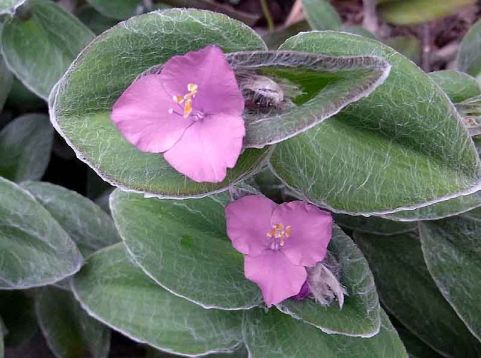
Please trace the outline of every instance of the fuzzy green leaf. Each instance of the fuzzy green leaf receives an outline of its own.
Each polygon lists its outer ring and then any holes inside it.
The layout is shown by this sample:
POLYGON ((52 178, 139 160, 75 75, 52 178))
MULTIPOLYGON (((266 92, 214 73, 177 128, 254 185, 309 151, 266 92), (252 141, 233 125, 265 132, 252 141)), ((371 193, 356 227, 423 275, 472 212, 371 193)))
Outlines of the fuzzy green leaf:
POLYGON ((70 292, 58 288, 48 287, 40 290, 37 294, 35 299, 36 313, 39 325, 49 347, 56 356, 62 358, 81 358, 85 357, 98 358, 107 358, 110 346, 110 330, 105 326, 91 317, 83 310, 70 292))
POLYGON ((233 311, 208 310, 170 293, 158 285, 142 272, 140 268, 131 263, 121 243, 100 251, 91 256, 82 270, 74 278, 72 285, 75 296, 90 315, 136 341, 146 343, 158 349, 173 353, 192 356, 202 355, 211 352, 225 352, 234 351, 241 341, 241 327, 242 313, 233 311))
POLYGON ((31 194, 15 184, 0 177, 0 193, 2 193, 2 200, 0 200, 0 289, 19 289, 50 284, 61 280, 66 277, 71 275, 78 271, 82 262, 82 257, 74 243, 67 234, 46 210, 35 200, 31 194))
POLYGON ((345 298, 344 305, 341 310, 335 301, 327 307, 321 306, 312 300, 305 300, 301 301, 289 300, 283 302, 277 306, 281 311, 306 322, 330 334, 334 333, 343 335, 369 337, 376 335, 379 331, 381 323, 379 301, 373 277, 366 260, 358 248, 342 230, 335 226, 332 239, 329 245, 329 251, 341 266, 341 276, 340 283, 346 288, 347 294, 345 298))
POLYGON ((420 223, 420 235, 423 253, 428 268, 441 293, 451 305, 473 334, 481 341, 481 307, 478 299, 481 295, 481 288, 479 284, 481 280, 481 268, 480 264, 481 258, 481 210, 477 209, 459 216, 436 221, 420 223))
POLYGON ((471 334, 439 291, 426 267, 421 250, 421 246, 417 237, 407 235, 387 237, 379 237, 372 235, 356 234, 356 241, 366 256, 373 271, 381 301, 386 309, 390 312, 405 326, 431 347, 442 354, 448 356, 477 357, 481 354, 481 344, 471 334))
POLYGON ((479 185, 481 168, 477 152, 455 108, 438 86, 424 73, 410 61, 390 48, 374 40, 348 34, 329 32, 303 33, 288 40, 280 49, 312 52, 335 56, 350 55, 376 55, 386 58, 392 66, 391 73, 385 82, 368 97, 352 104, 338 115, 297 136, 277 145, 270 160, 272 168, 288 187, 301 197, 322 206, 326 206, 335 211, 353 214, 387 213, 424 206, 447 199, 448 197, 470 192, 479 185))
POLYGON ((36 0, 30 0, 16 16, 6 21, 3 27, 1 41, 3 56, 10 70, 31 90, 40 97, 47 99, 51 90, 80 51, 84 47, 95 37, 92 32, 76 18, 52 1, 36 0))
POLYGON ((273 309, 266 312, 259 309, 246 311, 243 328, 243 336, 249 352, 249 357, 256 358, 295 358, 318 357, 341 358, 384 358, 388 356, 392 358, 407 358, 407 353, 397 333, 384 312, 381 313, 382 318, 381 329, 378 335, 371 338, 349 337, 333 334, 329 335, 314 327, 292 318, 273 309))
POLYGON ((106 213, 97 205, 88 199, 74 192, 59 186, 47 183, 39 182, 25 182, 20 185, 30 192, 40 204, 42 204, 69 235, 76 244, 83 255, 87 256, 96 251, 120 241, 120 238, 110 216, 106 213))
POLYGON ((132 258, 158 283, 171 292, 207 308, 234 309, 248 309, 261 303, 260 292, 256 285, 244 277, 243 264, 243 256, 235 250, 226 235, 224 209, 227 199, 227 195, 219 195, 206 198, 177 201, 170 200, 146 199, 141 195, 116 190, 111 196, 111 210, 117 227, 132 258))
POLYGON ((43 175, 48 165, 53 141, 53 129, 47 116, 42 114, 29 114, 16 118, 0 131, 0 175, 12 181, 19 182, 26 180, 39 180, 43 175))
POLYGON ((96 171, 103 179, 116 186, 159 196, 170 197, 203 196, 209 193, 224 190, 231 184, 240 181, 255 172, 268 154, 267 150, 246 150, 223 182, 218 184, 193 182, 177 172, 158 154, 141 152, 122 137, 110 119, 111 106, 137 76, 153 66, 163 63, 174 55, 198 49, 214 42, 226 52, 264 49, 265 45, 255 32, 241 23, 222 15, 206 11, 173 9, 141 15, 116 26, 99 36, 85 49, 59 83, 50 100, 51 119, 59 132, 75 150, 78 156, 96 171), (91 85, 94 77, 96 85, 91 85))

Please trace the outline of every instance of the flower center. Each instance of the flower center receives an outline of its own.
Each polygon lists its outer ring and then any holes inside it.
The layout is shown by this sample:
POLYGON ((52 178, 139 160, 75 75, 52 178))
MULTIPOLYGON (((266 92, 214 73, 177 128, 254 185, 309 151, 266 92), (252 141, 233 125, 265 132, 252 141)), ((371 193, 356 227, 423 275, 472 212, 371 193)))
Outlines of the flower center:
MULTIPOLYGON (((173 100, 176 104, 181 105, 183 105, 183 115, 181 115, 185 118, 188 118, 192 112, 193 110, 192 105, 192 101, 195 97, 198 91, 198 85, 194 83, 188 83, 187 88, 188 92, 183 96, 173 96, 173 100)), ((173 108, 170 108, 169 110, 169 114, 176 113, 173 108)))
POLYGON ((286 239, 290 237, 292 232, 292 227, 290 226, 285 226, 282 224, 274 224, 269 232, 266 233, 266 237, 271 240, 270 247, 273 250, 278 250, 285 245, 285 243, 286 239))

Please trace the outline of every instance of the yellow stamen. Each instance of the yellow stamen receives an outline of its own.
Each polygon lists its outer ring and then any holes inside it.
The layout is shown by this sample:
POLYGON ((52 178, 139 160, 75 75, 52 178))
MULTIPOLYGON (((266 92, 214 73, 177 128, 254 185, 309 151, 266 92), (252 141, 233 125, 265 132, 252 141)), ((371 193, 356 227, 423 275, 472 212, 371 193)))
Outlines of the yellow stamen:
POLYGON ((283 224, 274 224, 271 230, 265 235, 269 238, 279 239, 279 244, 281 247, 285 245, 285 240, 291 236, 292 232, 292 226, 286 226, 285 228, 283 224))
MULTIPOLYGON (((196 96, 198 89, 198 85, 194 83, 189 83, 187 86, 188 93, 187 93, 183 96, 173 96, 173 101, 178 104, 180 105, 184 105, 183 117, 188 118, 192 112, 193 108, 192 107, 192 101, 195 96, 196 96)), ((169 113, 174 113, 172 112, 169 109, 169 113)))
POLYGON ((183 118, 188 118, 192 111, 192 101, 190 98, 185 101, 184 110, 183 118))

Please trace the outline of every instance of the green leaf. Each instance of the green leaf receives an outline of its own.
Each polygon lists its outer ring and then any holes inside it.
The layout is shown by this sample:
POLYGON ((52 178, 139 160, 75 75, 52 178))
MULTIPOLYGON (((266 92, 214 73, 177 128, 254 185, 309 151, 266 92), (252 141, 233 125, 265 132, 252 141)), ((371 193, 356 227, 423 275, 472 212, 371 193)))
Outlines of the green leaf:
POLYGON ((303 33, 288 40, 280 49, 321 53, 334 56, 375 55, 386 58, 393 67, 385 83, 367 97, 351 105, 339 114, 304 133, 277 145, 271 159, 271 166, 283 182, 291 188, 298 196, 335 211, 353 214, 365 214, 386 213, 415 208, 444 200, 448 197, 470 192, 479 182, 481 168, 476 150, 455 108, 438 86, 423 72, 410 61, 390 48, 374 40, 345 33, 329 32, 303 33))
POLYGON ((105 326, 88 315, 81 307, 70 292, 57 288, 49 287, 41 289, 37 294, 35 302, 37 319, 40 327, 49 347, 54 353, 56 357, 81 358, 85 357, 98 358, 107 358, 110 346, 110 330, 105 326))
POLYGON ((219 195, 205 198, 179 201, 152 199, 145 199, 142 195, 123 192, 117 189, 111 196, 111 210, 117 227, 132 258, 151 277, 164 288, 175 294, 207 308, 234 309, 248 309, 261 303, 260 292, 256 285, 245 278, 243 268, 243 256, 235 250, 226 235, 224 207, 227 202, 227 195, 219 195))
POLYGON ((329 0, 302 0, 303 10, 307 20, 313 30, 337 30, 341 28, 342 22, 340 16, 336 10, 329 2, 329 0))
POLYGON ((31 90, 40 97, 47 99, 54 84, 58 81, 72 61, 80 51, 84 47, 91 41, 94 35, 91 31, 76 18, 56 4, 50 1, 36 0, 29 0, 21 14, 10 19, 4 24, 1 39, 3 56, 10 70, 31 90))
POLYGON ((456 61, 457 65, 457 69, 461 71, 469 74, 474 77, 479 78, 481 74, 481 19, 472 26, 466 35, 465 35, 460 44, 456 61))
POLYGON ((15 347, 29 340, 37 331, 37 323, 35 315, 34 302, 28 291, 13 290, 11 291, 0 291, 0 316, 2 319, 6 329, 4 342, 6 346, 15 347))
POLYGON ((480 264, 481 256, 481 208, 459 216, 437 221, 420 223, 420 235, 423 253, 428 269, 431 274, 441 293, 451 305, 473 334, 481 341, 481 308, 477 301, 481 294, 481 288, 479 284, 481 280, 481 268, 480 264))
POLYGON ((204 11, 175 9, 151 13, 132 18, 126 22, 116 26, 101 35, 82 53, 59 83, 51 98, 51 116, 56 128, 74 149, 79 157, 95 170, 104 180, 119 187, 165 197, 203 196, 209 193, 225 190, 230 184, 241 181, 258 169, 267 154, 267 150, 246 150, 223 182, 218 184, 193 182, 177 172, 159 154, 143 153, 127 142, 118 131, 110 119, 110 114, 113 103, 138 75, 155 65, 162 63, 174 55, 183 53, 215 43, 227 52, 264 49, 265 45, 255 32, 246 26, 223 15, 204 11), (91 82, 92 77, 96 79, 94 87, 91 82))
MULTIPOLYGON (((468 195, 460 196, 435 204, 413 210, 402 211, 387 215, 385 217, 392 220, 410 221, 429 220, 436 220, 451 216, 460 214, 481 206, 481 191, 476 192, 468 195)), ((481 138, 474 137, 473 140, 478 151, 481 152, 481 138)))
POLYGON ((121 20, 126 19, 135 15, 142 12, 142 0, 124 0, 120 1, 104 0, 87 0, 87 2, 95 8, 98 12, 107 17, 113 18, 121 20))
POLYGON ((75 192, 56 185, 42 182, 25 182, 20 185, 32 194, 38 202, 44 206, 54 218, 69 235, 76 244, 83 255, 87 256, 96 251, 120 241, 120 238, 110 216, 106 213, 97 205, 88 199, 80 195, 75 192))
POLYGON ((39 180, 44 174, 49 162, 53 139, 53 129, 50 123, 48 116, 41 114, 29 114, 16 118, 0 131, 0 175, 12 181, 19 182, 26 180, 39 180))
POLYGON ((348 229, 363 233, 379 235, 395 235, 415 231, 417 227, 415 223, 407 223, 394 221, 372 216, 373 217, 353 216, 341 214, 335 214, 335 220, 337 224, 348 229))
POLYGON ((168 352, 192 356, 205 354, 211 352, 227 352, 235 350, 240 343, 242 313, 231 311, 207 310, 168 292, 155 283, 138 268, 131 263, 121 243, 104 249, 91 256, 82 270, 74 278, 72 286, 75 296, 90 315, 132 339, 168 352))
POLYGON ((13 14, 18 7, 19 7, 27 1, 25 0, 0 0, 0 15, 7 14, 13 14))
POLYGON ((453 103, 459 103, 473 97, 481 95, 481 87, 474 77, 455 70, 443 70, 441 71, 436 71, 428 74, 443 90, 446 93, 453 103))
POLYGON ((312 326, 283 314, 273 309, 266 312, 259 309, 246 311, 243 327, 243 336, 249 352, 249 356, 253 358, 295 358, 318 357, 341 358, 382 358, 387 357, 387 351, 390 358, 407 358, 406 351, 394 328, 389 321, 386 314, 382 311, 382 323, 380 333, 372 338, 349 337, 335 334, 329 335, 312 326))
POLYGON ((385 61, 377 57, 369 56, 347 57, 335 57, 289 51, 249 52, 244 51, 239 53, 226 54, 227 59, 233 69, 237 72, 255 71, 261 75, 266 75, 281 84, 287 81, 291 87, 294 86, 301 93, 292 98, 293 106, 266 114, 245 114, 246 128, 246 136, 243 143, 247 147, 260 148, 286 140, 315 126, 338 112, 349 104, 367 96, 383 83, 390 71, 390 65, 385 61))
POLYGON ((433 2, 432 0, 391 0, 389 1, 384 1, 380 4, 378 9, 380 14, 383 19, 390 23, 398 25, 411 25, 425 23, 440 18, 451 15, 459 11, 463 7, 474 4, 476 0, 445 0, 433 2))
POLYGON ((312 325, 329 334, 335 333, 350 336, 372 337, 378 333, 381 325, 379 301, 373 277, 366 260, 358 248, 342 230, 335 226, 332 239, 329 245, 329 251, 341 266, 341 277, 340 281, 347 291, 343 307, 340 309, 336 302, 327 307, 321 306, 313 300, 298 301, 294 300, 287 300, 277 306, 281 311, 312 325))
POLYGON ((387 237, 379 237, 372 235, 356 234, 355 238, 368 260, 375 277, 376 283, 381 300, 385 308, 390 312, 406 327, 427 344, 441 354, 449 356, 478 357, 481 352, 481 345, 470 333, 451 307, 438 290, 426 267, 417 237, 407 235, 387 237))
POLYGON ((0 192, 2 196, 0 202, 0 289, 19 289, 50 284, 61 280, 66 277, 71 275, 78 271, 82 262, 82 256, 69 236, 43 207, 25 190, 13 183, 0 177, 0 192))

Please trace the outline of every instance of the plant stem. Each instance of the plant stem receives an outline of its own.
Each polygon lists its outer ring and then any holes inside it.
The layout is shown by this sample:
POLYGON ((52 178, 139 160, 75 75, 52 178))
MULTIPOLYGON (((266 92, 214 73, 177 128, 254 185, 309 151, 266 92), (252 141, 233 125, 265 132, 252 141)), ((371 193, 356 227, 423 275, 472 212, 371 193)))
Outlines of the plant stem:
POLYGON ((261 5, 263 13, 266 19, 269 32, 272 32, 275 28, 274 22, 271 14, 267 0, 260 0, 261 5))

